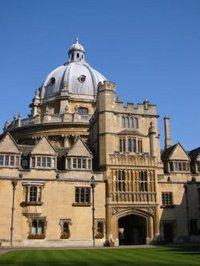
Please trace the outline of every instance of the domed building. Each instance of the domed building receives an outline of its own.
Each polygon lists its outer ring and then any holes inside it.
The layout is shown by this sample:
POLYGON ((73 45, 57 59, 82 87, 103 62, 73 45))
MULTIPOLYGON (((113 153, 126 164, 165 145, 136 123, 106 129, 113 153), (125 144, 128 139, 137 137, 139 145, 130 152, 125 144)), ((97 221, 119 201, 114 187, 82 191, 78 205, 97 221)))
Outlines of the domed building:
POLYGON ((173 243, 200 242, 200 148, 188 151, 179 143, 173 145, 171 140, 170 123, 169 117, 164 117, 165 139, 165 148, 161 150, 157 109, 155 105, 146 100, 136 105, 132 103, 124 104, 116 95, 115 84, 107 79, 85 62, 85 50, 78 40, 68 49, 69 61, 48 74, 40 88, 36 90, 35 95, 30 105, 31 113, 27 118, 23 118, 19 114, 10 124, 6 121, 0 142, 0 246, 52 246, 56 247, 75 246, 97 246, 140 245, 152 243, 173 243))
POLYGON ((33 143, 42 136, 48 136, 55 147, 68 146, 72 144, 74 139, 79 136, 85 140, 87 140, 89 119, 90 119, 94 112, 95 107, 98 83, 107 79, 104 76, 90 66, 85 60, 85 50, 78 40, 69 48, 68 57, 69 55, 68 62, 58 67, 48 74, 40 88, 35 91, 35 95, 30 106, 31 110, 31 114, 28 118, 22 119, 20 116, 12 121, 10 125, 6 124, 5 129, 10 132, 17 141, 22 144, 33 143))

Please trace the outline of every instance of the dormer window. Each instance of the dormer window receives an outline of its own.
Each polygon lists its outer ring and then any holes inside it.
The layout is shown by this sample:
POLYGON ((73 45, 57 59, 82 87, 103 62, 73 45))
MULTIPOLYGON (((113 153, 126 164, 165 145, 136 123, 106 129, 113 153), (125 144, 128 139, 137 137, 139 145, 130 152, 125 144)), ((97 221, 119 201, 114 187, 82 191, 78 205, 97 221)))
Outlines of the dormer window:
POLYGON ((19 167, 19 157, 20 159, 19 155, 13 155, 5 154, 1 154, 0 157, 0 167, 19 167))
POLYGON ((169 170, 172 172, 186 172, 190 171, 190 166, 189 162, 179 161, 172 161, 170 162, 169 163, 169 170))
POLYGON ((55 158, 50 156, 33 156, 32 159, 32 168, 38 168, 42 169, 43 168, 47 168, 54 169, 55 167, 55 158))
POLYGON ((73 170, 91 170, 91 159, 87 158, 81 158, 74 157, 70 158, 67 158, 67 162, 66 164, 68 169, 73 170))

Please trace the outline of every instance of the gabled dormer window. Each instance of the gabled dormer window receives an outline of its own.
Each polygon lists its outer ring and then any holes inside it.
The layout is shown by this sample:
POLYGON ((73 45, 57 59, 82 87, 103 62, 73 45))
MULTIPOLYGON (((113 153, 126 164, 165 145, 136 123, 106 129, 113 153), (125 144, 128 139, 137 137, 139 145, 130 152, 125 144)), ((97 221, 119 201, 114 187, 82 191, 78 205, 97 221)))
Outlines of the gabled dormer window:
POLYGON ((199 174, 200 172, 200 162, 196 162, 196 169, 199 174))
POLYGON ((19 167, 20 165, 20 156, 18 155, 4 154, 0 154, 0 167, 19 167))
POLYGON ((32 159, 32 168, 38 168, 42 169, 43 168, 54 169, 55 167, 55 157, 49 156, 33 156, 32 159))
POLYGON ((91 160, 92 159, 88 158, 71 157, 66 159, 67 160, 66 163, 67 169, 74 170, 74 169, 79 170, 91 170, 91 160))
POLYGON ((190 171, 190 164, 189 162, 181 161, 172 161, 170 162, 169 163, 169 168, 170 172, 186 172, 190 171))

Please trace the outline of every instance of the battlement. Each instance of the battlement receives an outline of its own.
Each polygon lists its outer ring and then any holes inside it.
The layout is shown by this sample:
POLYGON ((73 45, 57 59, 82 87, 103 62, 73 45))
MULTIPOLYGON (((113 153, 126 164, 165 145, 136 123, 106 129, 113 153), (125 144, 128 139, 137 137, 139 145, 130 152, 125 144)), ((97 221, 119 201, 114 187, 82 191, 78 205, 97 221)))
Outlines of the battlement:
POLYGON ((115 83, 113 81, 109 81, 105 80, 106 81, 100 82, 99 81, 97 90, 99 92, 103 90, 107 89, 115 91, 115 83))
POLYGON ((157 115, 157 106, 153 104, 146 100, 142 103, 138 103, 137 105, 133 105, 135 104, 133 103, 128 102, 126 106, 124 104, 122 101, 119 101, 118 98, 115 102, 115 107, 116 111, 120 113, 131 114, 136 114, 143 115, 141 114, 150 115, 157 115))

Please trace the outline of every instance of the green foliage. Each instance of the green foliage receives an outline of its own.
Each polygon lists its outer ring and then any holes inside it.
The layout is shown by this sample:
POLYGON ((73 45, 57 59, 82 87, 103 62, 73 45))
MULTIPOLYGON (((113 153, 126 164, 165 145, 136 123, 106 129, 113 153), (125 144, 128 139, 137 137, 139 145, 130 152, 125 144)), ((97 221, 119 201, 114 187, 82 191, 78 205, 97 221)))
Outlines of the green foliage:
POLYGON ((122 249, 114 248, 78 250, 21 250, 11 251, 0 256, 0 265, 11 266, 59 266, 63 265, 70 266, 118 266, 165 266, 169 265, 174 266, 190 266, 200 265, 200 246, 192 246, 188 247, 172 247, 174 248, 166 247, 140 248, 132 248, 122 249))

